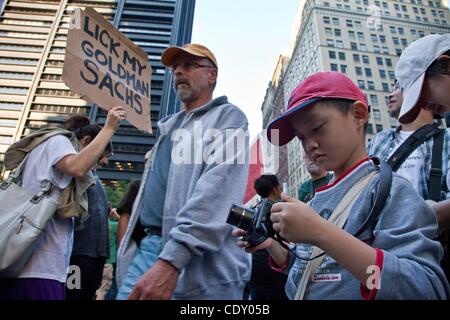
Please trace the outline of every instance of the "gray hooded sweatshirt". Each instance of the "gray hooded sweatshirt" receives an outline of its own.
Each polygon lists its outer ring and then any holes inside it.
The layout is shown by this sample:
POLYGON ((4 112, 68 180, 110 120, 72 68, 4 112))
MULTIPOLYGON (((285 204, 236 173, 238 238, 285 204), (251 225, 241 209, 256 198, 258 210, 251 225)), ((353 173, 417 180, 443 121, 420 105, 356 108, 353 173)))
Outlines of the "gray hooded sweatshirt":
MULTIPOLYGON (((226 96, 222 96, 197 109, 187 112, 182 111, 158 121, 160 136, 152 150, 152 154, 147 162, 139 192, 135 201, 127 231, 120 245, 117 255, 117 280, 119 288, 126 275, 128 267, 136 252, 136 245, 131 236, 142 209, 146 178, 154 155, 162 138, 168 133, 179 117, 183 117, 180 128, 172 134, 173 145, 162 222, 163 249, 159 257, 169 262, 181 272, 179 276, 173 299, 188 299, 201 296, 208 291, 208 298, 216 295, 211 288, 230 285, 242 288, 250 278, 251 264, 250 255, 236 245, 236 238, 231 235, 233 227, 225 223, 232 203, 242 203, 247 184, 248 172, 248 123, 245 114, 237 107, 229 103, 226 96)), ((217 292, 217 297, 222 297, 221 292, 217 292)))
MULTIPOLYGON (((433 240, 437 233, 437 223, 435 215, 407 180, 394 173, 389 196, 374 229, 367 229, 359 238, 373 247, 382 250, 383 258, 380 265, 381 281, 371 298, 382 299, 446 299, 449 295, 449 286, 439 263, 443 253, 440 243, 433 240)), ((311 278, 305 293, 305 299, 361 299, 365 298, 359 281, 348 271, 331 257, 327 256, 311 278)), ((327 219, 350 188, 361 179, 377 168, 372 161, 365 161, 334 183, 317 191, 310 204, 323 218, 327 219)), ((353 235, 366 219, 375 199, 379 174, 369 182, 368 187, 361 192, 353 206, 349 217, 343 229, 353 235)), ((284 271, 289 274, 286 286, 286 292, 290 300, 294 298, 307 261, 296 259, 291 255, 290 266, 284 271)), ((312 249, 311 245, 299 243, 296 247, 296 254, 303 259, 311 258, 312 249)), ((368 270, 368 274, 375 274, 373 270, 368 270)))

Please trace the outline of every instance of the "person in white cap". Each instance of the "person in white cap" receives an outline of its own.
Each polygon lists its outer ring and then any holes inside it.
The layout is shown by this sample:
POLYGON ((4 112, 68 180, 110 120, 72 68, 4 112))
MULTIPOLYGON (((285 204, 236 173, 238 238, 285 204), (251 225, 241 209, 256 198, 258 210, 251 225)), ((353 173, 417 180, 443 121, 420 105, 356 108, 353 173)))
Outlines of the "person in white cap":
POLYGON ((248 144, 247 119, 244 113, 224 96, 213 99, 213 92, 217 81, 218 65, 214 54, 205 46, 197 44, 187 44, 181 47, 171 47, 162 52, 161 61, 172 73, 174 90, 183 104, 183 110, 158 122, 159 137, 147 162, 139 192, 135 201, 127 230, 118 251, 117 274, 119 291, 117 299, 143 300, 148 299, 242 299, 245 286, 250 279, 251 259, 234 244, 231 225, 226 223, 229 208, 234 202, 241 203, 246 190, 248 171, 248 144), (131 238, 132 230, 139 219, 147 233, 137 247, 131 238), (222 144, 232 142, 232 152, 222 144), (238 150, 233 147, 236 140, 238 150))
POLYGON ((399 123, 410 123, 416 118, 420 110, 420 105, 432 110, 436 113, 440 114, 450 111, 450 34, 438 35, 440 34, 432 34, 417 40, 412 43, 405 49, 400 58, 396 67, 395 74, 401 86, 404 98, 401 109, 399 119, 399 123))
MULTIPOLYGON (((418 116, 422 108, 433 111, 434 113, 442 116, 444 112, 450 112, 450 34, 432 34, 419 39, 415 41, 405 49, 400 58, 396 67, 395 73, 402 89, 404 98, 400 112, 399 121, 404 124, 408 124, 414 121, 418 116)), ((450 227, 450 200, 449 199, 439 202, 427 201, 435 211, 439 225, 439 230, 447 232, 442 238, 446 238, 444 245, 448 254, 449 238, 447 229, 450 227)), ((447 186, 450 186, 450 175, 447 171, 447 186)), ((450 273, 448 264, 445 268, 447 278, 450 273)))

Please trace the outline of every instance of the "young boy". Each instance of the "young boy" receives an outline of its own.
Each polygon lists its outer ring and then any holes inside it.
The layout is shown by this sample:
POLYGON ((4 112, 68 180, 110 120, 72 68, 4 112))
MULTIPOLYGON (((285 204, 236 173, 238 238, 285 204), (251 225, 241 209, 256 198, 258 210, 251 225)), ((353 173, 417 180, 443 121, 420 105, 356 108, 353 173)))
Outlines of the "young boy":
MULTIPOLYGON (((328 186, 318 189, 309 206, 291 197, 283 195, 284 202, 276 203, 272 208, 271 218, 274 228, 284 238, 297 244, 294 252, 297 258, 272 238, 255 248, 248 248, 248 243, 239 240, 238 245, 246 247, 249 252, 266 247, 271 256, 271 268, 288 273, 286 292, 290 299, 375 299, 446 299, 449 293, 448 284, 439 265, 442 249, 438 242, 431 240, 436 236, 437 226, 434 214, 406 180, 394 174, 389 196, 374 228, 366 230, 357 238, 352 235, 358 230, 366 219, 373 205, 379 179, 377 167, 367 155, 364 138, 369 113, 366 99, 362 91, 345 75, 335 72, 320 72, 309 77, 294 90, 288 103, 288 110, 268 126, 268 138, 273 144, 284 145, 296 136, 300 140, 308 158, 324 169, 334 172, 334 178, 328 186)), ((234 235, 243 235, 242 231, 234 235)))

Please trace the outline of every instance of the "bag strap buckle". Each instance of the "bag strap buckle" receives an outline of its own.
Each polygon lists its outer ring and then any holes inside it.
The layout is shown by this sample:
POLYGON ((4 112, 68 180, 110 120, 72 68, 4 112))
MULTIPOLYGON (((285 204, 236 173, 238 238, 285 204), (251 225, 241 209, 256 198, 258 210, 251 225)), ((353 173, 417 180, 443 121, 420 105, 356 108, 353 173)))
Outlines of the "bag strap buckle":
POLYGON ((0 183, 0 190, 5 190, 15 181, 15 177, 11 175, 4 181, 5 182, 0 183))
POLYGON ((431 168, 430 171, 430 176, 441 177, 443 173, 442 168, 431 168))
POLYGON ((40 202, 44 197, 50 193, 52 188, 52 184, 50 182, 46 181, 42 187, 40 192, 33 196, 30 200, 31 203, 36 204, 40 202))

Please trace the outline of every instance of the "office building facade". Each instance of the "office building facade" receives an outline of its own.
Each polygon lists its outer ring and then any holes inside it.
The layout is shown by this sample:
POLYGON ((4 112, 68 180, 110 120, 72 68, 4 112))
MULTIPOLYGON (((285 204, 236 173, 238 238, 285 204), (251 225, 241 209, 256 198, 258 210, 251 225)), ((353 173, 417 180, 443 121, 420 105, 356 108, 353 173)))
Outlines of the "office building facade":
POLYGON ((61 79, 64 62, 64 55, 70 18, 75 7, 91 6, 101 14, 130 39, 147 53, 152 68, 151 91, 151 118, 154 134, 148 134, 138 130, 126 122, 122 124, 113 139, 114 153, 107 167, 99 170, 99 175, 102 179, 112 181, 138 179, 143 171, 145 153, 150 150, 156 139, 156 122, 163 116, 177 111, 179 106, 174 98, 170 75, 160 61, 161 53, 166 47, 190 42, 192 29, 195 0, 91 0, 87 1, 79 0, 4 0, 0 17, 0 166, 3 161, 4 153, 8 146, 30 132, 48 126, 60 126, 68 115, 77 114, 86 115, 99 124, 105 124, 106 112, 96 106, 87 103, 67 88, 61 79))

